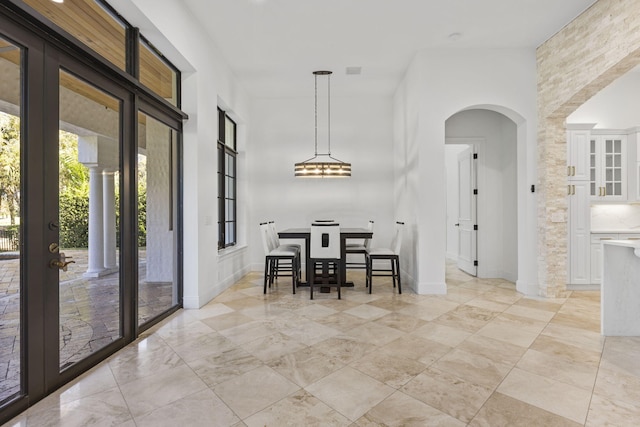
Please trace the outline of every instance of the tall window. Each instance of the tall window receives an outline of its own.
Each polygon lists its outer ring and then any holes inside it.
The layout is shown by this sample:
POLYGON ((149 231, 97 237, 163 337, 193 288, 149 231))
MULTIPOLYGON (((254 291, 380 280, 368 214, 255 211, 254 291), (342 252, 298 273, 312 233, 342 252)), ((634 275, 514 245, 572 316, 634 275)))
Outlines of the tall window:
POLYGON ((237 163, 236 138, 236 123, 228 117, 224 110, 218 109, 219 134, 217 147, 218 153, 218 249, 225 248, 236 244, 237 236, 236 205, 237 207, 236 190, 237 163))

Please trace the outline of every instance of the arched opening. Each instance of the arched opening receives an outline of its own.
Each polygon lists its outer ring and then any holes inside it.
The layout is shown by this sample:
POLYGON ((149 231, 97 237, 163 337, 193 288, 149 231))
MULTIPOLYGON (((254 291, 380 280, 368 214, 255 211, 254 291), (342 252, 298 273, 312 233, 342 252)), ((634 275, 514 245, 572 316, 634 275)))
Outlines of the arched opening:
POLYGON ((499 278, 514 282, 518 280, 518 149, 518 125, 513 119, 502 113, 506 109, 490 106, 466 108, 449 117, 445 123, 445 154, 447 185, 447 263, 457 263, 458 268, 473 276, 484 278, 499 278))

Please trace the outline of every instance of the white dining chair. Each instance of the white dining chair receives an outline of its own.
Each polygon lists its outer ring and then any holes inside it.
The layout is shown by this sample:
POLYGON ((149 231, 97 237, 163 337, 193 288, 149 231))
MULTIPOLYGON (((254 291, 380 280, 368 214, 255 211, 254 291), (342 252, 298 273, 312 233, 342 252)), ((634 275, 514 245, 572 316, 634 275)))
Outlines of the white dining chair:
POLYGON ((264 295, 267 291, 267 283, 270 288, 278 276, 291 276, 292 280, 292 289, 294 295, 296 292, 296 288, 300 279, 299 273, 300 269, 300 252, 292 248, 284 247, 274 247, 274 242, 270 235, 269 226, 268 222, 263 222, 259 224, 265 257, 264 279, 263 290, 264 295))
POLYGON ((389 248, 371 248, 366 251, 366 286, 368 286, 370 295, 372 292, 372 278, 376 276, 381 276, 392 277, 394 289, 397 281, 398 293, 401 294, 401 281, 399 256, 402 244, 403 230, 404 223, 398 221, 395 225, 395 232, 389 248), (374 261, 386 261, 390 261, 390 268, 382 268, 380 267, 374 268, 374 261))
MULTIPOLYGON (((366 251, 370 248, 371 240, 370 238, 365 238, 362 242, 354 243, 347 243, 345 247, 345 255, 362 255, 362 262, 346 262, 346 268, 351 269, 366 269, 366 251)), ((369 220, 367 227, 368 231, 373 232, 374 224, 374 220, 369 220)))

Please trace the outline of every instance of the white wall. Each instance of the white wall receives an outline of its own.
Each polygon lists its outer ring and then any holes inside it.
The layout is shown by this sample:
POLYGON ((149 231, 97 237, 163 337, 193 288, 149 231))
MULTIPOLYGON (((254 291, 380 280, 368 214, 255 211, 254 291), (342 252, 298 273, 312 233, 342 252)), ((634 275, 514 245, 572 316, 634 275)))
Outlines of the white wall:
MULTIPOLYGON (((538 294, 536 266, 537 242, 535 193, 529 191, 531 184, 536 184, 536 66, 534 49, 462 49, 440 50, 424 50, 417 55, 395 97, 395 124, 402 128, 393 132, 401 140, 396 141, 404 152, 417 152, 417 159, 412 159, 412 164, 417 164, 418 183, 404 190, 404 199, 416 198, 415 215, 418 246, 416 265, 406 267, 417 272, 417 290, 420 294, 446 291, 444 263, 446 251, 446 234, 443 226, 446 220, 446 208, 444 157, 445 121, 455 113, 471 107, 489 109, 502 113, 517 123, 517 141, 518 269, 517 289, 527 294, 538 294)), ((401 166, 396 168, 396 184, 402 186, 403 172, 401 166)))
MULTIPOLYGON (((251 136, 247 149, 250 154, 247 160, 249 174, 248 178, 251 195, 249 202, 249 243, 253 268, 261 271, 264 267, 264 255, 258 231, 259 221, 274 220, 278 229, 294 227, 306 227, 315 219, 330 218, 339 221, 342 226, 365 227, 369 220, 375 220, 373 246, 389 244, 394 222, 392 146, 392 107, 390 97, 341 97, 339 93, 331 93, 331 146, 332 156, 352 164, 352 177, 343 179, 312 179, 294 178, 294 164, 312 157, 314 153, 314 107, 313 80, 310 72, 309 96, 288 98, 259 98, 252 101, 251 115, 252 119, 251 136)), ((318 152, 326 152, 326 141, 318 140, 318 152)), ((341 78, 335 75, 332 80, 341 78)), ((320 120, 318 126, 324 126, 320 120)))
MULTIPOLYGON (((517 240, 516 147, 516 124, 503 115, 489 110, 465 110, 454 115, 446 120, 445 133, 447 140, 459 138, 479 138, 483 140, 478 148, 479 156, 477 164, 478 189, 477 204, 478 242, 478 277, 487 278, 502 278, 513 281, 517 280, 517 240)), ((456 231, 447 227, 448 231, 456 231)))
POLYGON ((232 73, 213 42, 179 2, 167 0, 123 0, 114 5, 123 16, 136 27, 182 71, 182 109, 190 116, 184 125, 184 174, 183 178, 184 200, 184 307, 196 308, 205 304, 249 270, 249 262, 246 253, 246 235, 240 234, 239 245, 233 252, 219 255, 217 249, 217 234, 216 177, 217 105, 222 104, 240 124, 238 131, 239 167, 239 199, 242 203, 238 213, 239 231, 247 228, 247 209, 244 203, 248 198, 246 177, 243 176, 247 134, 246 125, 249 121, 248 97, 242 87, 238 85, 232 73))

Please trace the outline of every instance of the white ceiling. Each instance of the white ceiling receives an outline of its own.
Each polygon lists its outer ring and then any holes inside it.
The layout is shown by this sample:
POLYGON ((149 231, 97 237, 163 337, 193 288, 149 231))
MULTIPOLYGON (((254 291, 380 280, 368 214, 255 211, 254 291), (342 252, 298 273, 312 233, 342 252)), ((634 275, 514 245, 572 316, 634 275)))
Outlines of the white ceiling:
POLYGON ((332 93, 336 96, 347 94, 393 94, 416 52, 430 48, 536 48, 591 5, 595 0, 296 0, 183 0, 219 47, 238 80, 252 96, 286 96, 309 95, 313 89, 312 71, 322 69, 332 70, 332 93), (362 66, 362 75, 345 75, 345 69, 350 66, 362 66), (455 42, 450 36, 453 32, 461 34, 455 42))

